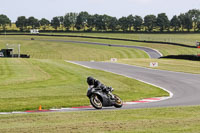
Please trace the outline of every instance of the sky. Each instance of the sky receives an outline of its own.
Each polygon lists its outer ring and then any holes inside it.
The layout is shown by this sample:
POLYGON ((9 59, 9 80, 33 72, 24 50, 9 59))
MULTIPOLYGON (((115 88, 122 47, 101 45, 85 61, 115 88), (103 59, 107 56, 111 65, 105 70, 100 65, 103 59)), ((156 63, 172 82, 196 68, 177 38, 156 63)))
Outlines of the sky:
POLYGON ((160 13, 166 13, 170 20, 174 15, 179 15, 180 13, 184 13, 191 9, 200 9, 200 0, 0 0, 0 14, 6 15, 10 18, 12 22, 15 22, 19 16, 24 16, 28 17, 33 16, 38 19, 45 18, 49 20, 56 16, 63 16, 67 13, 74 12, 78 13, 82 11, 86 11, 90 14, 102 14, 100 15, 106 14, 115 17, 119 18, 123 16, 127 16, 131 14, 136 15, 143 17, 147 15, 152 14, 156 15, 160 13))

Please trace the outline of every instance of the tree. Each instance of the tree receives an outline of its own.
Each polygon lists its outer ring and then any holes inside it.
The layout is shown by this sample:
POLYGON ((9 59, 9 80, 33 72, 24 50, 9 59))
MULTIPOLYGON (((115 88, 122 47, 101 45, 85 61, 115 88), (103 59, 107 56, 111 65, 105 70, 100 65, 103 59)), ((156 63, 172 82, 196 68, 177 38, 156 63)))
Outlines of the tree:
POLYGON ((128 22, 127 17, 121 17, 119 20, 119 24, 121 28, 124 32, 127 31, 127 30, 129 26, 128 22))
POLYGON ((49 25, 50 24, 49 20, 48 20, 44 18, 42 18, 39 22, 40 26, 42 26, 43 30, 47 30, 46 29, 49 25))
POLYGON ((1 14, 0 17, 0 26, 3 27, 4 32, 6 30, 6 26, 7 24, 11 24, 11 22, 9 18, 5 15, 1 14))
POLYGON ((92 29, 95 28, 95 24, 96 20, 94 15, 89 15, 88 18, 87 23, 89 30, 90 31, 94 30, 92 29))
POLYGON ((27 20, 25 16, 20 16, 19 18, 18 16, 16 23, 15 22, 16 26, 17 27, 21 30, 19 31, 24 31, 26 29, 27 25, 27 20))
POLYGON ((77 19, 78 14, 76 13, 71 12, 66 14, 65 13, 64 20, 64 25, 68 31, 72 26, 73 30, 74 32, 74 30, 77 19))
POLYGON ((106 27, 105 22, 103 20, 104 16, 103 18, 103 15, 94 14, 96 15, 94 15, 95 23, 95 27, 97 31, 103 30, 107 29, 104 27, 106 27))
POLYGON ((37 19, 33 17, 29 17, 27 20, 27 26, 30 26, 34 29, 39 27, 39 23, 38 19, 37 19))
POLYGON ((58 27, 60 27, 60 22, 58 17, 53 17, 53 19, 51 21, 51 26, 57 30, 58 27))
POLYGON ((107 25, 109 30, 110 28, 112 31, 116 31, 117 30, 118 22, 117 18, 115 17, 110 17, 107 25))
POLYGON ((143 22, 143 21, 142 17, 136 15, 135 17, 134 15, 134 20, 135 20, 133 24, 134 28, 136 32, 141 29, 143 22))
POLYGON ((158 14, 156 23, 158 24, 156 25, 160 27, 160 31, 163 32, 163 30, 164 30, 169 27, 169 20, 165 13, 162 13, 158 14))
POLYGON ((112 17, 105 14, 104 13, 102 20, 103 25, 106 25, 103 27, 104 28, 102 29, 107 31, 109 28, 110 24, 109 24, 112 17))
POLYGON ((193 21, 192 20, 192 16, 188 13, 185 14, 185 20, 184 18, 185 22, 185 27, 189 33, 190 29, 192 29, 193 21))
POLYGON ((134 17, 131 15, 130 14, 127 18, 127 22, 129 29, 130 32, 132 27, 133 27, 134 23, 134 17))
POLYGON ((148 28, 146 29, 150 32, 155 28, 156 24, 156 16, 154 15, 148 15, 144 17, 144 25, 148 28))
POLYGON ((85 28, 87 27, 87 21, 89 16, 88 12, 80 12, 77 17, 76 26, 76 27, 78 30, 83 29, 84 29, 85 32, 85 28))
POLYGON ((175 15, 174 15, 170 22, 170 26, 175 30, 175 32, 180 28, 181 24, 177 16, 175 15))
POLYGON ((193 27, 194 31, 198 30, 199 31, 200 30, 198 25, 200 25, 200 10, 196 9, 191 9, 193 10, 190 10, 187 12, 191 15, 193 23, 193 27))
POLYGON ((178 17, 182 30, 183 31, 184 31, 185 23, 185 16, 182 12, 178 17))
POLYGON ((186 14, 180 14, 178 17, 181 24, 182 30, 183 31, 184 31, 185 27, 189 33, 190 29, 192 29, 192 24, 193 24, 192 20, 192 16, 188 13, 184 13, 186 14))

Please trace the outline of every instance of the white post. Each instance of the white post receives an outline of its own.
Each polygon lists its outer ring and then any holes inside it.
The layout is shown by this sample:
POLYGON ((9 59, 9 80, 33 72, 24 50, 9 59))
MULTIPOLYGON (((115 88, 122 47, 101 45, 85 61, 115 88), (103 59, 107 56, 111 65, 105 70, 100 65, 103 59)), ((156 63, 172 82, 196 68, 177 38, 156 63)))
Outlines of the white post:
POLYGON ((18 44, 18 58, 20 58, 20 44, 18 44))

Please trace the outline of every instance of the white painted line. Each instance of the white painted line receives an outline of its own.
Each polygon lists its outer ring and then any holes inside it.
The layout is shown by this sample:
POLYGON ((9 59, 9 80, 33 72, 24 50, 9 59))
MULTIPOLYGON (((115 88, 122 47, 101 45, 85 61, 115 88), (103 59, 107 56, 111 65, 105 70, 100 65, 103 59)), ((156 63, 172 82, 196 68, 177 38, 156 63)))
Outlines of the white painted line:
POLYGON ((139 101, 143 101, 148 102, 161 101, 159 100, 155 100, 145 99, 143 99, 139 101))
POLYGON ((61 110, 71 110, 75 108, 73 108, 61 108, 61 110))
POLYGON ((162 56, 164 55, 158 50, 150 48, 151 49, 159 53, 161 57, 162 56))
POLYGON ((167 92, 169 93, 169 97, 164 97, 163 100, 165 100, 169 98, 172 98, 173 97, 173 93, 166 89, 162 87, 148 82, 138 79, 135 80, 137 80, 144 83, 154 86, 155 86, 162 89, 167 92))
POLYGON ((28 112, 23 112, 13 111, 12 114, 23 114, 28 112))
MULTIPOLYGON (((121 63, 116 63, 115 61, 115 64, 119 64, 123 65, 132 66, 145 69, 149 70, 147 69, 151 70, 165 72, 177 73, 181 74, 180 73, 185 74, 196 75, 200 75, 198 74, 190 73, 184 72, 180 72, 176 71, 178 72, 174 71, 166 70, 159 69, 155 69, 147 67, 145 67, 134 65, 125 64, 121 63)), ((111 63, 110 61, 109 63, 111 63)), ((112 63, 113 63, 113 62, 112 61, 112 63)))
POLYGON ((125 102, 122 104, 126 105, 139 104, 139 102, 125 102))
POLYGON ((78 65, 89 69, 93 69, 92 68, 78 63, 72 62, 74 61, 69 61, 65 60, 66 62, 78 65))
POLYGON ((124 76, 128 78, 135 79, 139 81, 150 85, 155 86, 159 88, 164 90, 165 91, 169 93, 169 97, 166 97, 162 100, 165 100, 173 97, 173 93, 166 89, 157 85, 144 81, 136 78, 131 77, 121 74, 116 73, 111 71, 103 70, 104 71, 113 73, 119 75, 124 76))
POLYGON ((0 112, 0 115, 11 114, 11 112, 0 112))
MULTIPOLYGON (((128 78, 135 79, 139 81, 150 85, 155 86, 169 93, 169 97, 163 97, 162 101, 163 100, 166 100, 173 97, 173 93, 166 89, 162 87, 148 82, 135 78, 125 75, 121 74, 119 74, 115 72, 104 70, 103 71, 112 73, 123 76, 128 78)), ((89 67, 78 63, 71 62, 69 63, 74 63, 74 64, 82 66, 87 68, 89 67)), ((127 64, 122 64, 123 65, 125 65, 132 66, 127 64)), ((149 69, 151 68, 147 68, 143 67, 141 68, 149 69)), ((158 70, 156 69, 151 69, 154 70, 158 70)), ((121 63, 117 63, 115 64, 119 64, 121 63)), ((97 68, 96 70, 98 70, 97 68)))
POLYGON ((60 111, 62 109, 50 109, 50 111, 60 111))

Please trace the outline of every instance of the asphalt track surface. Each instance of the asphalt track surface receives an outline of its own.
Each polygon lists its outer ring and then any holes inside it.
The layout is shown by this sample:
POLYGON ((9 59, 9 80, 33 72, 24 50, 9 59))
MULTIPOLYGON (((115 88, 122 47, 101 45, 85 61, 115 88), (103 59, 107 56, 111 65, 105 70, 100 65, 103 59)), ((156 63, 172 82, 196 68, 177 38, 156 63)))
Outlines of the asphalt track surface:
MULTIPOLYGON (((121 75, 141 81, 161 88, 165 90, 170 93, 168 94, 171 95, 164 100, 154 102, 142 103, 138 104, 134 104, 126 105, 119 109, 132 109, 141 108, 164 107, 179 106, 196 105, 200 105, 200 74, 193 74, 177 72, 166 71, 162 70, 158 70, 140 67, 123 64, 106 62, 97 62, 75 61, 71 61, 71 63, 72 63, 86 67, 92 69, 96 69, 105 71, 121 75)), ((158 58, 162 56, 162 55, 159 51, 149 48, 134 46, 108 44, 98 43, 79 41, 54 40, 53 40, 38 40, 41 41, 62 42, 71 43, 79 43, 95 45, 109 46, 118 47, 134 48, 142 50, 146 52, 150 57, 151 58, 158 58)), ((60 110, 66 112, 71 111, 75 111, 96 110, 93 108, 80 108, 76 109, 68 109, 60 110)), ((103 108, 103 110, 110 109, 116 109, 113 107, 109 107, 111 108, 103 108)))
MULTIPOLYGON (((71 63, 73 63, 94 69, 96 69, 114 73, 145 82, 161 88, 167 91, 168 91, 170 96, 165 100, 155 102, 136 104, 123 106, 122 110, 123 109, 144 108, 160 107, 179 106, 196 105, 200 105, 200 74, 193 74, 177 72, 168 71, 151 69, 147 68, 140 67, 123 64, 114 63, 102 62, 91 62, 75 61, 71 63)), ((89 42, 77 41, 55 40, 44 40, 47 41, 53 41, 58 42, 56 41, 75 43, 79 43, 95 45, 111 46, 115 47, 119 47, 134 48, 142 50, 146 52, 150 57, 151 58, 158 58, 162 56, 162 54, 158 51, 150 48, 134 46, 108 44, 89 42)), ((84 109, 78 109, 81 110, 86 110, 84 109)))
POLYGON ((123 64, 104 62, 92 62, 74 61, 76 62, 71 62, 73 63, 93 69, 96 69, 114 73, 145 82, 159 87, 168 91, 170 95, 168 99, 156 102, 144 103, 132 105, 129 105, 123 106, 122 110, 123 109, 143 108, 162 107, 179 106, 196 105, 200 105, 200 74, 191 74, 187 73, 175 72, 160 70, 151 69, 123 64))

